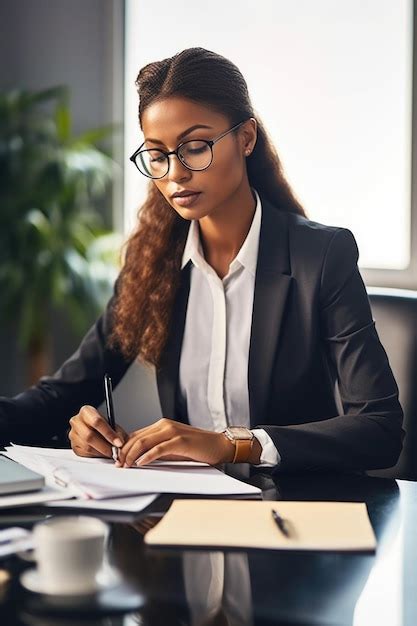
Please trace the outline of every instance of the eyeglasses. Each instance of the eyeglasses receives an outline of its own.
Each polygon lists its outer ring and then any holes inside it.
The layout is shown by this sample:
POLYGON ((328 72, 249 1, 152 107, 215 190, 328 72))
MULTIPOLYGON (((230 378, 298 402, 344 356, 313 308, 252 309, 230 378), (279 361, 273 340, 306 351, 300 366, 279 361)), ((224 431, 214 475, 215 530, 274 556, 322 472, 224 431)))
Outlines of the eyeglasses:
POLYGON ((160 149, 142 149, 143 143, 139 148, 130 158, 141 174, 153 179, 159 179, 163 177, 168 173, 170 164, 169 156, 174 154, 187 169, 194 171, 201 171, 207 169, 211 164, 213 160, 213 145, 228 134, 240 127, 246 120, 242 121, 212 140, 191 140, 183 142, 174 150, 170 152, 166 152, 160 149))

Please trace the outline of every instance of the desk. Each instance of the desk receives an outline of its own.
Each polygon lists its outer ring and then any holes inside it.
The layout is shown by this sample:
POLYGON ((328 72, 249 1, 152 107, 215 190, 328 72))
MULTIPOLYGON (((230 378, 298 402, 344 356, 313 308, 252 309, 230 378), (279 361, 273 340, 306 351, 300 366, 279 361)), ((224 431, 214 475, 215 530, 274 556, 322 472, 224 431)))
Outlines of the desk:
MULTIPOLYGON (((303 474, 282 476, 275 479, 264 473, 256 473, 246 480, 261 487, 265 499, 366 501, 378 542, 377 555, 349 554, 255 552, 163 551, 147 548, 143 543, 143 531, 149 519, 139 515, 133 519, 109 517, 111 528, 109 559, 121 569, 126 578, 143 596, 144 605, 138 615, 93 616, 83 619, 67 616, 61 620, 57 616, 40 618, 27 613, 28 594, 20 588, 17 575, 25 566, 17 557, 6 563, 13 573, 12 582, 0 605, 0 625, 30 624, 78 626, 82 624, 130 626, 134 624, 174 626, 193 624, 266 625, 270 624, 380 626, 414 626, 417 622, 417 483, 356 475, 303 474)), ((36 516, 43 517, 42 508, 0 513, 0 525, 24 520, 29 525, 36 516)), ((162 497, 150 507, 154 511, 166 509, 171 499, 162 497)))

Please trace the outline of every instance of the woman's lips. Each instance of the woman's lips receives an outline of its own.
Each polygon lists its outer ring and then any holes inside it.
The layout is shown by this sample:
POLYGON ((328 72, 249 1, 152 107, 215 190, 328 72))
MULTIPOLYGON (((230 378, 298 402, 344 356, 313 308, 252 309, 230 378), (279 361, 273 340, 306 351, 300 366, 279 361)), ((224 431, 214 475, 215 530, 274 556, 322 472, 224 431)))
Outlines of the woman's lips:
POLYGON ((198 193, 193 193, 186 196, 177 196, 173 198, 175 202, 179 205, 183 207, 187 207, 187 208, 194 205, 198 200, 201 194, 201 192, 196 192, 198 193))

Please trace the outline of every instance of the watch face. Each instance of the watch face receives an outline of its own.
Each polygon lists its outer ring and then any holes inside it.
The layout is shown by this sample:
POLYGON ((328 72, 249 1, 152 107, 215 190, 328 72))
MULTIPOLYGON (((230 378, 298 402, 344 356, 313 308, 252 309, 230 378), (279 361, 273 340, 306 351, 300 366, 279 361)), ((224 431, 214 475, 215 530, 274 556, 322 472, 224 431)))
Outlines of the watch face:
POLYGON ((233 438, 233 439, 237 439, 250 440, 253 438, 253 434, 251 431, 244 427, 229 427, 227 430, 233 438))

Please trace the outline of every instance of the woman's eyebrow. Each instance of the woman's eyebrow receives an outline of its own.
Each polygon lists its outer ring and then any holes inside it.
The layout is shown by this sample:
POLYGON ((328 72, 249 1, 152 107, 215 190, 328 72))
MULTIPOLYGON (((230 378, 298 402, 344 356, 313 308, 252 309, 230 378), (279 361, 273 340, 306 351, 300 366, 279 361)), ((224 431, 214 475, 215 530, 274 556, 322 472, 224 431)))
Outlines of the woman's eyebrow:
MULTIPOLYGON (((201 128, 208 129, 212 129, 213 127, 206 125, 200 124, 196 124, 184 131, 179 135, 178 134, 177 140, 179 141, 194 130, 201 128)), ((166 145, 161 141, 156 139, 146 138, 145 137, 145 142, 150 142, 162 145, 166 145)))

